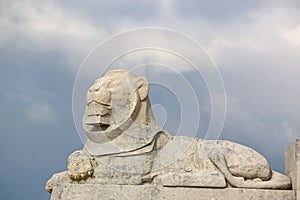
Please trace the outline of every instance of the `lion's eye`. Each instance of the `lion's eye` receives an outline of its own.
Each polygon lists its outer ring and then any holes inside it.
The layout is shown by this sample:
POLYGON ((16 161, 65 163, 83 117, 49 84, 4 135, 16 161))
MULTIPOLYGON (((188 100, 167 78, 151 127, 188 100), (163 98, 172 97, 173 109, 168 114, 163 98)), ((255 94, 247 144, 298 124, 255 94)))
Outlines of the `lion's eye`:
POLYGON ((103 85, 103 87, 108 88, 110 88, 111 84, 111 82, 105 82, 103 85))
POLYGON ((115 80, 111 80, 107 82, 106 81, 105 87, 109 88, 113 88, 115 85, 115 80))
POLYGON ((93 99, 93 97, 92 93, 88 93, 86 96, 86 103, 90 103, 93 99))

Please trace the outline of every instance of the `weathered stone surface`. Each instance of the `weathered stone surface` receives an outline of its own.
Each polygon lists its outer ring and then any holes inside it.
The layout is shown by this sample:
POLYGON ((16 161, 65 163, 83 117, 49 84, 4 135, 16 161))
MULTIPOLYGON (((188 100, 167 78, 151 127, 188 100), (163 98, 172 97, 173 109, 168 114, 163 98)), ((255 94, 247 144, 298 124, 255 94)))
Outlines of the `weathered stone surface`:
POLYGON ((52 193, 51 200, 80 200, 84 199, 95 200, 162 200, 296 200, 295 193, 293 190, 274 190, 252 189, 231 188, 219 189, 197 188, 175 187, 167 187, 147 185, 142 186, 114 185, 79 184, 67 184, 59 187, 55 187, 52 193))
POLYGON ((171 172, 160 175, 152 182, 157 185, 187 187, 187 186, 192 187, 205 187, 218 188, 222 188, 226 187, 226 182, 223 175, 221 173, 214 171, 200 171, 196 173, 187 172, 185 173, 173 173, 171 172))
POLYGON ((251 148, 233 142, 222 140, 204 140, 196 138, 177 136, 172 136, 157 124, 153 115, 148 95, 149 87, 147 79, 143 77, 136 77, 126 70, 115 70, 106 73, 104 77, 97 79, 87 92, 85 113, 83 117, 83 127, 88 137, 87 141, 83 149, 73 152, 68 159, 68 171, 54 175, 47 183, 46 187, 48 191, 52 191, 53 187, 62 188, 59 186, 75 182, 86 184, 119 185, 149 185, 147 184, 166 186, 197 187, 215 187, 222 188, 227 187, 273 189, 288 189, 292 186, 290 178, 282 174, 272 171, 266 158, 251 148))
POLYGON ((296 139, 294 143, 286 150, 285 155, 285 174, 291 177, 292 183, 292 187, 297 193, 297 200, 300 200, 300 139, 296 139))
POLYGON ((91 157, 86 155, 82 155, 81 151, 75 151, 69 156, 68 161, 68 176, 74 180, 76 180, 80 181, 82 179, 87 179, 88 177, 92 177, 94 170, 97 166, 97 162, 91 157))

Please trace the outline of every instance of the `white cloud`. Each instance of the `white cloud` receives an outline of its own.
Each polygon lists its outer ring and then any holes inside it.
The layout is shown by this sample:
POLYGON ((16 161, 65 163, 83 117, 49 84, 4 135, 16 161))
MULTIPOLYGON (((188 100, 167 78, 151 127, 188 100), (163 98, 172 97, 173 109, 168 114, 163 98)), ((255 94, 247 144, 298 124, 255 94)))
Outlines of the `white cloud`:
POLYGON ((293 138, 297 137, 297 134, 295 130, 291 127, 290 127, 288 123, 284 122, 283 125, 284 132, 286 136, 290 139, 295 139, 293 138))
POLYGON ((25 118, 29 119, 32 123, 41 124, 39 123, 48 124, 52 124, 57 123, 59 119, 56 113, 51 107, 48 102, 44 100, 40 100, 35 97, 30 96, 26 95, 22 95, 20 96, 16 96, 16 98, 19 98, 23 103, 23 113, 25 117, 25 118))
POLYGON ((70 60, 70 65, 76 70, 84 57, 93 46, 107 36, 107 31, 100 27, 96 27, 78 13, 63 9, 57 6, 51 1, 14 1, 5 5, 5 9, 2 10, 2 14, 0 26, 0 45, 5 45, 4 42, 11 41, 15 41, 18 49, 22 49, 26 51, 51 50, 55 50, 61 52, 66 55, 68 60, 70 60))
POLYGON ((238 16, 239 18, 235 20, 226 20, 221 23, 215 23, 195 15, 189 18, 178 17, 172 20, 167 19, 162 22, 191 35, 204 45, 221 70, 224 80, 228 97, 228 117, 226 123, 234 133, 243 135, 239 140, 249 138, 257 144, 263 145, 265 141, 258 138, 266 138, 273 140, 276 144, 280 142, 280 146, 284 149, 296 138, 300 136, 300 127, 296 121, 300 118, 300 96, 298 88, 300 84, 300 54, 299 35, 300 13, 298 7, 290 6, 296 2, 289 1, 285 6, 283 2, 279 3, 266 2, 258 7, 238 16), (283 128, 283 123, 287 123, 295 135, 283 128), (279 139, 285 138, 284 143, 279 139))
POLYGON ((293 45, 295 45, 299 46, 300 49, 300 21, 299 24, 294 27, 295 28, 286 29, 282 30, 282 37, 293 45))

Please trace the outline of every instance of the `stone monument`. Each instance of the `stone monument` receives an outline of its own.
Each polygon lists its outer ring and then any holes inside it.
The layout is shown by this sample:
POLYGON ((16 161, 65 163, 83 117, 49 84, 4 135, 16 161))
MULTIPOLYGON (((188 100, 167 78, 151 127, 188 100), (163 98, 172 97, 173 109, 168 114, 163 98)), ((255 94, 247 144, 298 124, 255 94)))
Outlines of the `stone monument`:
POLYGON ((115 70, 107 72, 102 78, 97 79, 87 92, 86 99, 86 107, 82 122, 83 127, 88 137, 83 149, 75 151, 68 157, 68 170, 53 175, 46 184, 47 191, 52 192, 51 200, 64 199, 296 199, 295 191, 300 190, 299 161, 299 156, 292 157, 298 151, 299 141, 287 151, 286 175, 271 170, 268 161, 263 156, 251 148, 225 140, 206 140, 182 136, 173 136, 160 127, 156 122, 151 109, 151 104, 148 96, 149 86, 146 77, 137 77, 125 70, 115 70))

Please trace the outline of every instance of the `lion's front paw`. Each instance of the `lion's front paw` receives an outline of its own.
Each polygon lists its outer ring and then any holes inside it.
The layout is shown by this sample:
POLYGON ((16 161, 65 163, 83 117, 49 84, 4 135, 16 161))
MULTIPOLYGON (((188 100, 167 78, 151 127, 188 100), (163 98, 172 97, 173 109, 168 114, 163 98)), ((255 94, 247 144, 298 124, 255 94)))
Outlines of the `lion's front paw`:
POLYGON ((232 176, 232 177, 228 179, 228 182, 232 185, 236 187, 242 187, 244 185, 245 181, 246 180, 242 177, 240 177, 232 176))
POLYGON ((88 178, 93 176, 94 170, 94 169, 97 165, 97 163, 94 158, 92 158, 86 155, 81 151, 77 151, 72 154, 71 155, 68 160, 68 174, 69 176, 72 180, 77 181, 85 180, 88 178))
POLYGON ((60 185, 60 184, 69 183, 70 181, 66 172, 67 171, 62 171, 64 172, 57 173, 52 176, 47 182, 45 186, 45 189, 50 193, 51 193, 54 187, 60 185))

